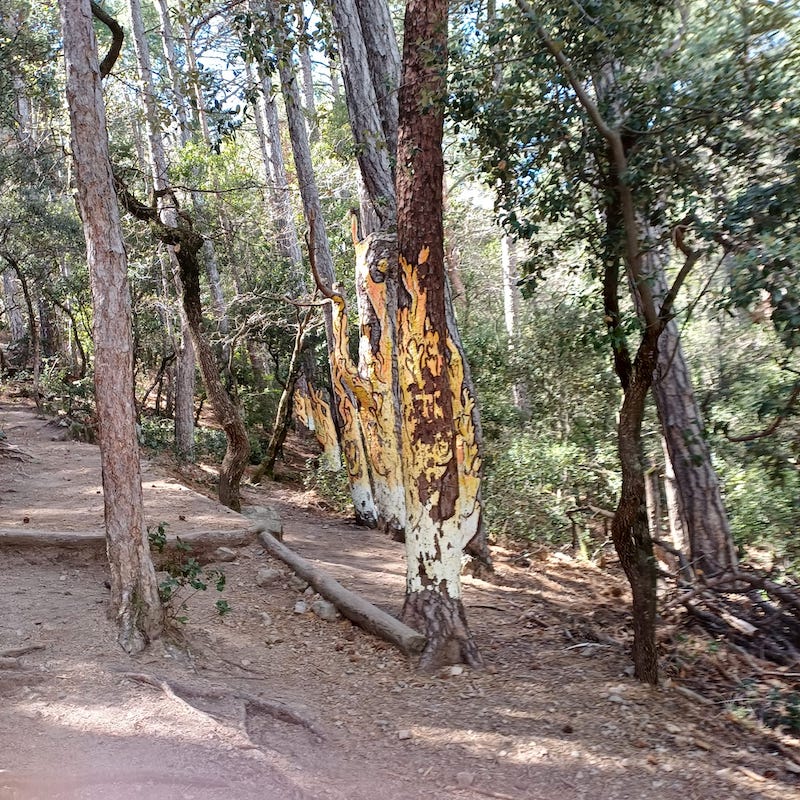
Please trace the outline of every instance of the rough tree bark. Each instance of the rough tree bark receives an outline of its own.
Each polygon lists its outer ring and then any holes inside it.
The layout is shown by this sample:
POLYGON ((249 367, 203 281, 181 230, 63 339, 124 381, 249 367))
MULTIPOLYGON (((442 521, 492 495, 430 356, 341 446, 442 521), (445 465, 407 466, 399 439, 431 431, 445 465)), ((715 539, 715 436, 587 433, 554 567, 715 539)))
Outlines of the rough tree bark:
POLYGON ((144 521, 134 402, 130 296, 127 281, 127 263, 109 158, 105 113, 90 0, 60 0, 67 82, 66 93, 70 116, 72 148, 80 213, 83 221, 94 306, 95 388, 100 428, 100 443, 108 558, 111 570, 111 604, 119 629, 118 641, 127 652, 137 652, 163 631, 163 617, 144 521))
MULTIPOLYGON (((678 531, 679 540, 672 542, 687 555, 695 571, 711 577, 722 571, 735 570, 738 564, 737 554, 722 496, 719 480, 711 459, 711 452, 706 438, 700 409, 697 403, 689 369, 681 344, 679 331, 675 320, 670 320, 660 337, 658 358, 652 390, 662 429, 666 454, 671 465, 666 474, 673 479, 674 497, 673 531, 678 531)), ((666 296, 668 289, 664 268, 665 255, 652 245, 643 258, 643 270, 651 287, 654 298, 658 303, 666 296)))
POLYGON ((406 531, 407 581, 403 620, 426 634, 428 641, 419 664, 424 670, 459 661, 480 665, 480 656, 469 630, 462 601, 460 579, 461 557, 468 538, 463 533, 475 513, 480 482, 478 453, 456 447, 456 425, 469 425, 472 399, 463 382, 463 364, 448 331, 445 297, 443 211, 443 112, 446 81, 448 0, 409 0, 406 6, 402 80, 400 89, 397 176, 396 186, 400 284, 398 294, 398 353, 407 521, 406 531))

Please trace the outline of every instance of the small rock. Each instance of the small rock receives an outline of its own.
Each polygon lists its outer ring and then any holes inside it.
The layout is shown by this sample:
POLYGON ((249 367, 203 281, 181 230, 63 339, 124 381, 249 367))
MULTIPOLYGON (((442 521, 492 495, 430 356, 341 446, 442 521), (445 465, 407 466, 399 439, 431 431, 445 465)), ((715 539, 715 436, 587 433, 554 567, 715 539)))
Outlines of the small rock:
POLYGON ((231 549, 230 547, 218 547, 214 552, 214 561, 222 561, 226 562, 231 561, 236 561, 236 551, 231 549))
POLYGON ((247 668, 251 665, 252 662, 248 659, 242 659, 240 663, 242 667, 247 668))
POLYGON ((259 615, 262 623, 266 626, 272 626, 273 622, 272 616, 267 612, 261 612, 259 615))
POLYGON ((621 695, 617 694, 610 694, 607 698, 609 702, 620 704, 626 704, 627 702, 621 695))
POLYGON ((673 735, 681 734, 684 730, 682 728, 676 725, 669 723, 665 723, 665 730, 669 733, 673 735))
POLYGON ((271 567, 262 567, 258 572, 256 578, 256 585, 263 588, 274 584, 283 577, 280 571, 271 567))
POLYGON ((332 622, 337 620, 339 616, 337 609, 332 603, 322 599, 318 599, 311 604, 311 609, 316 616, 325 621, 332 622))
POLYGON ((303 593, 305 597, 310 597, 314 595, 315 591, 311 585, 307 586, 303 593))
POLYGON ((292 575, 288 582, 290 587, 295 590, 303 593, 308 586, 308 582, 296 575, 292 575))
POLYGON ((294 613, 299 614, 305 614, 308 610, 308 606, 306 602, 302 600, 298 600, 294 605, 293 609, 294 613))
POLYGON ((399 740, 408 740, 412 738, 412 731, 405 729, 398 731, 397 736, 399 740))
POLYGON ((277 510, 271 507, 261 506, 253 506, 245 509, 243 513, 247 516, 252 519, 253 523, 263 531, 271 535, 280 541, 283 539, 283 529, 280 515, 277 510))
POLYGON ((464 673, 464 667, 460 665, 454 665, 449 667, 447 671, 448 675, 453 677, 458 676, 464 673))
POLYGON ((459 788, 465 789, 471 786, 474 782, 475 778, 475 773, 463 771, 456 774, 456 783, 459 788))

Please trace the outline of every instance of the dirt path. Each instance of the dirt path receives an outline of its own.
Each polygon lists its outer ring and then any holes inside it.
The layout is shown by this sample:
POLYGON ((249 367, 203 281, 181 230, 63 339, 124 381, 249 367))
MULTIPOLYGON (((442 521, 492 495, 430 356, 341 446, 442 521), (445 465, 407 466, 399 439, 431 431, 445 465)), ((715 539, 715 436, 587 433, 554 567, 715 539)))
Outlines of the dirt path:
MULTIPOLYGON (((781 799, 800 796, 800 782, 763 740, 743 734, 720 707, 695 704, 672 688, 648 689, 627 678, 625 595, 617 577, 571 560, 552 560, 518 568, 498 549, 496 583, 465 578, 465 602, 487 668, 421 676, 394 649, 341 621, 329 622, 293 610, 303 591, 283 565, 269 561, 257 543, 239 549, 235 560, 224 565, 231 613, 222 618, 214 613, 212 591, 189 600, 185 633, 188 650, 161 644, 133 660, 115 646, 113 625, 106 617, 106 568, 100 557, 50 548, 4 548, 0 562, 0 651, 41 648, 0 661, 0 798, 146 798, 393 800, 509 798, 516 800, 781 799), (268 565, 282 573, 260 589, 256 575, 268 565), (311 726, 285 721, 284 706, 311 726), (142 681, 165 680, 178 693, 142 681)), ((53 440, 59 432, 24 405, 0 403, 0 429, 31 457, 23 462, 0 458, 0 530, 87 531, 102 528, 98 450, 93 446, 53 440)), ((310 508, 305 497, 279 484, 245 489, 246 503, 278 507, 284 519, 284 542, 387 610, 398 611, 403 593, 402 548, 386 538, 310 508)), ((169 522, 171 531, 243 529, 248 523, 148 464, 144 481, 149 522, 169 522)))

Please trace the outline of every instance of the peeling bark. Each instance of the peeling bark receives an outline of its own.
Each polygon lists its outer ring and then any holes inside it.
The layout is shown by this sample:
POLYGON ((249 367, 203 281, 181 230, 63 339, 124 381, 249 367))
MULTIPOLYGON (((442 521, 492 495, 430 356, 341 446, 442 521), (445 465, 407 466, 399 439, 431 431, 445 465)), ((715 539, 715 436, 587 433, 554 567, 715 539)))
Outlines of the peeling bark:
POLYGON ((420 627, 429 639, 419 665, 426 670, 455 660, 477 665, 481 661, 469 631, 461 599, 460 571, 462 554, 477 507, 477 489, 481 478, 471 472, 474 454, 458 444, 457 429, 466 434, 471 416, 470 397, 463 393, 463 367, 448 329, 445 292, 443 213, 443 103, 446 86, 447 33, 447 0, 410 0, 406 5, 403 74, 400 91, 397 178, 399 277, 397 327, 398 366, 402 417, 402 453, 406 492, 406 529, 407 583, 403 619, 420 627))

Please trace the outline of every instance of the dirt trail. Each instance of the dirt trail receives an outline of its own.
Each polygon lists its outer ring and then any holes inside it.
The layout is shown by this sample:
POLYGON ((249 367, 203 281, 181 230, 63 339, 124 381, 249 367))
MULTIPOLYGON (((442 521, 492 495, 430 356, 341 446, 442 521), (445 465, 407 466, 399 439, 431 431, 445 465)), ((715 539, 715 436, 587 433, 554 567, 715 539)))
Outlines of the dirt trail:
MULTIPOLYGON (((224 564, 231 613, 222 619, 214 613, 212 591, 189 599, 184 648, 160 643, 138 658, 128 658, 114 643, 114 627, 107 617, 106 566, 98 556, 49 548, 4 548, 0 562, 0 651, 40 647, 0 661, 0 800, 138 798, 394 800, 508 798, 516 800, 781 799, 800 796, 800 782, 762 740, 744 735, 719 707, 697 705, 672 688, 648 689, 626 677, 626 601, 619 578, 578 562, 552 560, 518 568, 498 549, 496 583, 465 578, 465 602, 487 669, 419 676, 401 654, 343 621, 329 622, 292 610, 302 594, 290 573, 254 543, 238 550, 235 561, 224 564), (282 573, 270 586, 259 588, 256 574, 267 565, 282 573), (274 702, 282 703, 310 727, 286 721, 274 702)), ((94 446, 55 440, 59 432, 24 404, 0 403, 0 430, 31 457, 26 462, 0 458, 0 529, 78 532, 102 528, 98 450, 94 446)), ((279 484, 245 489, 245 503, 277 507, 284 518, 284 542, 381 606, 396 613, 403 598, 402 546, 308 506, 308 497, 279 484)), ((146 464, 144 482, 149 523, 168 522, 172 531, 243 529, 248 521, 185 487, 154 463, 146 464)))

